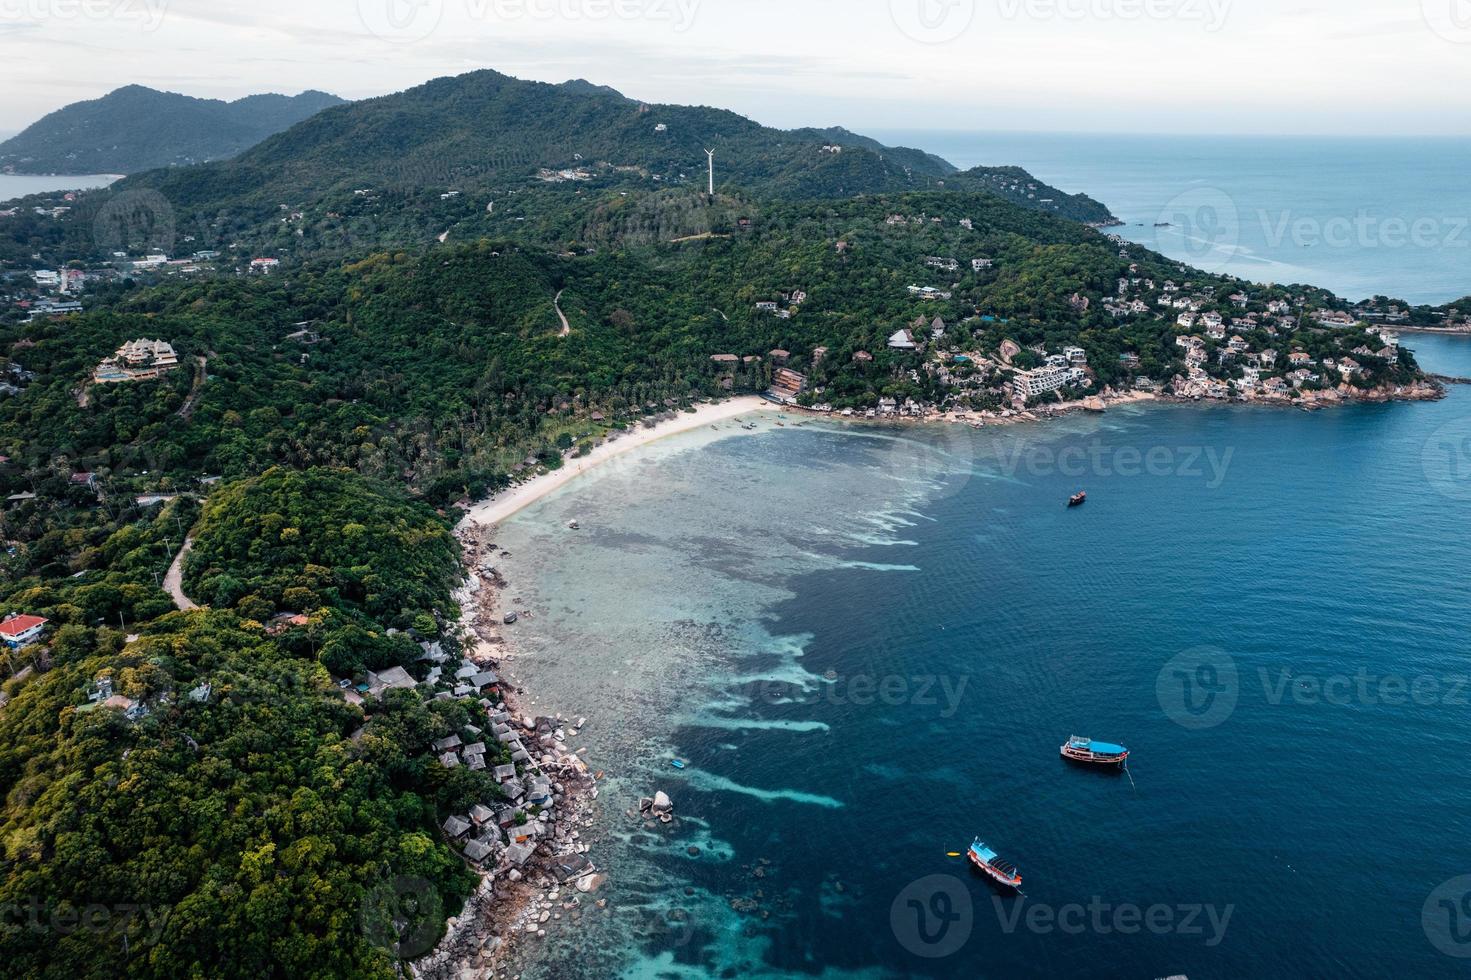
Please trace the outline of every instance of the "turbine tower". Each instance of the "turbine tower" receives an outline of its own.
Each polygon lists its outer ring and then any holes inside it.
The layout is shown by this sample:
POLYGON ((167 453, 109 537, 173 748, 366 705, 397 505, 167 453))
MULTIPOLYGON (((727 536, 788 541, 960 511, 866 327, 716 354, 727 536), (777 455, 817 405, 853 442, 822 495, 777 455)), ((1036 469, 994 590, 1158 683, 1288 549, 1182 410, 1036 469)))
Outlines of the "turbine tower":
POLYGON ((715 151, 708 149, 705 151, 709 160, 709 173, 708 194, 713 199, 715 193, 714 188, 714 161, 715 151))

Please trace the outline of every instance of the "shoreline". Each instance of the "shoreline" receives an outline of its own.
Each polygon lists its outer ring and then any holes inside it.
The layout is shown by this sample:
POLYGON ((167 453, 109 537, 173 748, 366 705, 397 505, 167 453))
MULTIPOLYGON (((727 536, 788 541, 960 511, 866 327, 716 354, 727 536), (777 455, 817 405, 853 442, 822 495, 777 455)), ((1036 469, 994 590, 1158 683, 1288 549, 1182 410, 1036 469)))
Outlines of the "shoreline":
POLYGON ((778 407, 758 396, 739 396, 726 400, 700 405, 691 413, 682 413, 673 419, 658 423, 654 427, 630 430, 597 446, 586 456, 571 459, 560 469, 536 476, 470 506, 460 526, 472 522, 487 527, 493 527, 578 478, 610 460, 663 439, 754 412, 778 407))

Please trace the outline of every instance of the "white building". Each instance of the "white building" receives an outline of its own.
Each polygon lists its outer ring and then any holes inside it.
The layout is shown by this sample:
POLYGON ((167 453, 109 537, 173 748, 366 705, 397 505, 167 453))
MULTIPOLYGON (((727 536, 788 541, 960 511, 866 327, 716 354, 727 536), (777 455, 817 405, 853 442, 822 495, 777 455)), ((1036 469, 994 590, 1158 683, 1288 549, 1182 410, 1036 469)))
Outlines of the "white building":
POLYGON ((1068 369, 1048 366, 1028 371, 1018 372, 1013 378, 1012 389, 1015 396, 1024 400, 1028 400, 1061 388, 1070 381, 1070 373, 1068 369))

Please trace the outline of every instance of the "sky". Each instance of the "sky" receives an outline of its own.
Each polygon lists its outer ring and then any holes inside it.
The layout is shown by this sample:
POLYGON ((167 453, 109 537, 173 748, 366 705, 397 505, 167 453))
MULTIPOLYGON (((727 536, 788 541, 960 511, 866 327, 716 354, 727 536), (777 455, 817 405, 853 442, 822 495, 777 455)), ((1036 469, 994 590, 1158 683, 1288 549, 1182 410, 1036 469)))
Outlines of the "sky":
POLYGON ((487 67, 541 82, 585 78, 647 101, 704 104, 733 109, 771 126, 842 125, 857 130, 918 129, 1301 134, 1471 134, 1471 0, 678 0, 34 0, 0 0, 0 132, 20 130, 51 110, 133 83, 214 99, 316 88, 354 99, 395 92, 436 77, 487 67))

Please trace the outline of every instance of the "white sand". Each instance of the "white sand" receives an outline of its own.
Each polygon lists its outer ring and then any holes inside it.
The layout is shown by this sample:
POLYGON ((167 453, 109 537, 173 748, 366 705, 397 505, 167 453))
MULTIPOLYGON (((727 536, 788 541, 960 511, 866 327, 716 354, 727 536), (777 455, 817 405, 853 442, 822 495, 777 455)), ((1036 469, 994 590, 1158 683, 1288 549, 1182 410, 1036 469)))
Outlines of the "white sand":
POLYGON ((497 524, 608 460, 667 437, 766 409, 777 410, 775 405, 759 397, 747 396, 699 406, 694 413, 681 413, 674 419, 660 423, 654 427, 626 430, 619 439, 599 445, 586 456, 571 459, 560 469, 521 483, 471 507, 467 519, 486 525, 497 524))

